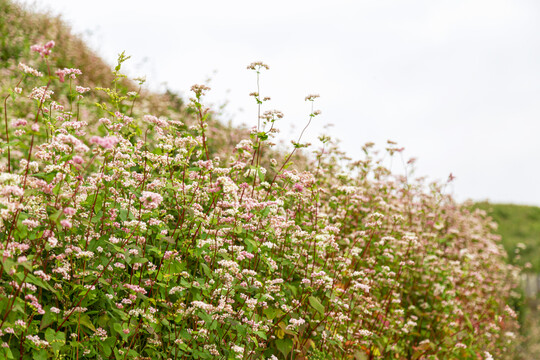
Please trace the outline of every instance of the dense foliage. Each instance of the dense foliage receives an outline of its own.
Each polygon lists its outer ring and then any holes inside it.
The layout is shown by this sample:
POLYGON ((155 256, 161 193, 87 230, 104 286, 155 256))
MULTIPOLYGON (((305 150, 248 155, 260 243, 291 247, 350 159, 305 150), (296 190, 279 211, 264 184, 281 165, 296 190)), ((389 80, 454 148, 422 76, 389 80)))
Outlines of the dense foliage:
MULTIPOLYGON (((87 87, 78 83, 79 69, 51 67, 49 59, 54 56, 54 41, 32 47, 48 72, 42 73, 22 63, 13 75, 3 104, 4 140, 1 145, 0 203, 2 260, 0 272, 0 354, 7 359, 86 358, 142 359, 197 358, 249 359, 306 358, 489 359, 511 353, 517 325, 514 312, 506 304, 516 283, 516 269, 505 264, 505 255, 487 218, 455 203, 442 186, 391 174, 369 144, 364 145, 365 159, 353 162, 346 159, 326 136, 313 156, 309 171, 292 170, 289 160, 303 145, 300 137, 283 161, 262 160, 271 148, 280 111, 264 111, 268 100, 256 91, 252 95, 262 111, 249 137, 223 152, 232 156, 219 158, 209 147, 209 111, 202 103, 207 86, 194 85, 190 112, 197 120, 188 127, 178 118, 156 117, 136 102, 139 93, 121 87, 121 54, 110 88, 87 87), (96 103, 85 101, 97 92, 109 100, 96 103), (63 89, 60 97, 50 90, 52 85, 63 89)), ((248 67, 259 76, 268 66, 255 62, 248 67)), ((389 142, 386 155, 394 156, 403 150, 389 142)), ((309 122, 319 114, 312 106, 309 122)), ((305 98, 313 105, 316 94, 305 98)))

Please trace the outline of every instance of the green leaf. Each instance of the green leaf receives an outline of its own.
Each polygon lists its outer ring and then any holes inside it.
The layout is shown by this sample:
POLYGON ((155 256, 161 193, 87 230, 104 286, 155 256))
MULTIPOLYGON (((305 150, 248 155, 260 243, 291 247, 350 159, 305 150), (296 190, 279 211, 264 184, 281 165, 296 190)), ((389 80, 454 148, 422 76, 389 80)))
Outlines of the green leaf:
POLYGON ((81 315, 79 320, 80 324, 95 332, 96 330, 90 319, 89 315, 85 314, 83 315, 81 315))
POLYGON ((114 345, 116 341, 115 337, 108 337, 106 340, 101 342, 101 343, 103 350, 103 354, 108 357, 110 356, 112 352, 112 348, 114 345))
POLYGON ((466 324, 467 324, 471 331, 474 331, 474 327, 467 314, 464 314, 465 320, 466 320, 466 324))
POLYGON ((210 324, 213 321, 211 315, 208 314, 204 312, 200 311, 197 313, 199 317, 200 318, 205 321, 206 324, 210 324))
POLYGON ((58 210, 54 212, 55 213, 49 216, 49 218, 54 222, 58 224, 56 225, 59 225, 60 217, 62 216, 63 210, 61 209, 58 210))
POLYGON ((277 313, 281 313, 281 311, 279 309, 275 308, 267 308, 263 310, 263 312, 267 317, 268 319, 273 320, 279 314, 277 313))
POLYGON ((119 323, 115 323, 113 326, 114 330, 125 340, 129 337, 129 334, 125 334, 122 327, 119 323))
POLYGON ((212 277, 212 272, 208 266, 206 264, 202 263, 201 264, 201 265, 206 276, 210 278, 212 277))
POLYGON ((259 132, 258 131, 257 136, 261 141, 266 141, 268 138, 269 137, 267 133, 265 132, 259 132))
POLYGON ((279 351, 283 354, 286 359, 287 357, 287 356, 290 352, 292 350, 293 342, 292 340, 288 338, 283 338, 285 339, 280 339, 276 340, 276 345, 279 351))
POLYGON ((261 338, 265 340, 267 340, 267 334, 263 331, 256 331, 255 334, 259 336, 261 338))
POLYGON ((45 313, 41 319, 40 328, 42 330, 47 327, 51 325, 56 320, 56 316, 58 315, 52 313, 50 310, 51 306, 47 306, 45 309, 45 313))
POLYGON ((63 182, 61 180, 53 189, 53 194, 58 196, 60 192, 63 182))
POLYGON ((14 359, 14 357, 10 349, 11 348, 6 348, 2 347, 1 349, 0 347, 0 354, 2 354, 4 359, 14 359))
POLYGON ((147 263, 149 260, 147 258, 139 257, 134 257, 131 262, 132 264, 139 263, 147 263))
POLYGON ((319 299, 313 296, 310 296, 308 299, 311 306, 312 307, 322 315, 324 315, 325 308, 324 305, 322 305, 319 299))
POLYGON ((28 272, 26 281, 42 288, 52 292, 55 294, 58 292, 46 282, 42 280, 43 279, 37 277, 32 274, 29 273, 28 272))
POLYGON ((55 352, 56 351, 60 351, 60 350, 65 343, 65 333, 63 332, 55 332, 53 329, 49 328, 45 331, 45 338, 49 343, 55 352))
POLYGON ((48 359, 47 350, 43 349, 40 350, 36 352, 35 350, 33 353, 33 359, 36 360, 46 360, 48 359))

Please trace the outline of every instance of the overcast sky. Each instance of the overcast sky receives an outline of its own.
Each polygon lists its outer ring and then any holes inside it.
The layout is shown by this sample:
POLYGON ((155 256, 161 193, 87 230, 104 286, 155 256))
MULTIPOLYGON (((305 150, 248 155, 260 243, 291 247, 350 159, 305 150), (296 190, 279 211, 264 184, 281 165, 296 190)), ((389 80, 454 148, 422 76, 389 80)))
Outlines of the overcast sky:
POLYGON ((323 113, 308 131, 313 144, 327 122, 334 124, 326 133, 342 140, 342 147, 353 157, 361 157, 361 145, 371 140, 382 148, 388 138, 406 147, 405 156, 417 158, 417 175, 425 175, 432 179, 446 179, 451 172, 457 177, 452 191, 457 198, 540 205, 540 2, 536 0, 413 0, 253 1, 194 0, 190 1, 149 0, 39 0, 34 7, 47 8, 63 16, 76 32, 84 34, 93 48, 112 64, 122 50, 133 57, 128 66, 130 75, 145 75, 153 89, 168 87, 186 95, 192 84, 202 83, 211 76, 212 95, 208 99, 217 105, 228 101, 226 120, 253 125, 256 121, 256 110, 248 94, 256 89, 254 74, 245 69, 250 62, 260 60, 270 65, 270 70, 262 74, 260 95, 273 97, 266 109, 277 109, 286 113, 280 128, 286 134, 295 124, 297 133, 306 122, 309 108, 303 97, 318 92, 322 98, 315 104, 323 113))

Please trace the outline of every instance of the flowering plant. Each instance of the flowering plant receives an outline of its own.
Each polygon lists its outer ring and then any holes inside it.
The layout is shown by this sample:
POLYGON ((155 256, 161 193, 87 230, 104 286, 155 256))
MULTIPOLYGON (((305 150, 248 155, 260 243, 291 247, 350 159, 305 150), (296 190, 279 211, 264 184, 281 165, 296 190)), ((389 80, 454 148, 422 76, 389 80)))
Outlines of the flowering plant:
MULTIPOLYGON (((7 359, 87 358, 92 359, 322 359, 333 358, 364 359, 474 359, 511 354, 516 326, 515 313, 506 305, 516 284, 516 269, 504 263, 504 252, 492 232, 492 225, 481 212, 472 212, 443 193, 445 187, 391 174, 368 143, 363 147, 365 159, 350 162, 329 138, 321 137, 322 147, 315 152, 305 171, 296 170, 289 162, 297 150, 303 148, 302 134, 282 162, 266 158, 281 112, 263 109, 269 98, 252 92, 259 109, 257 125, 249 136, 229 150, 230 158, 221 158, 209 144, 211 111, 202 104, 207 86, 194 85, 190 119, 173 119, 146 114, 144 105, 134 106, 138 93, 124 91, 120 84, 123 53, 116 68, 112 88, 72 87, 81 71, 77 69, 50 69, 46 75, 22 63, 20 77, 4 100, 4 135, 0 179, 0 230, 2 266, 0 272, 0 354, 7 359), (34 102, 34 112, 11 120, 10 105, 27 98, 34 102), (86 101, 96 91, 110 100, 93 104, 86 101), (55 97, 51 85, 69 87, 66 96, 55 97), (21 87, 33 82, 32 89, 21 87)), ((47 64, 55 43, 32 47, 47 64)), ((248 67, 259 75, 269 67, 258 61, 248 67)), ((390 141, 387 151, 391 156, 401 156, 401 149, 390 141)), ((313 109, 316 94, 305 98, 312 104, 309 122, 321 113, 313 109)))

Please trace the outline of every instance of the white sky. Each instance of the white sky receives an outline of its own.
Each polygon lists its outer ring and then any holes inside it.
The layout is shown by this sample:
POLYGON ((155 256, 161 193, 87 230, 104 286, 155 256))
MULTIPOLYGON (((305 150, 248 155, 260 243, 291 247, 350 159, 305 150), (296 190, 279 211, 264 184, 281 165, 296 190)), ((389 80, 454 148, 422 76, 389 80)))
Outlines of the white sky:
POLYGON ((235 123, 256 124, 256 110, 248 94, 256 89, 254 73, 245 69, 250 62, 260 60, 270 65, 270 70, 262 74, 260 95, 273 97, 266 109, 277 109, 286 113, 280 128, 288 134, 293 124, 297 133, 307 120, 309 105, 303 100, 308 93, 319 93, 322 97, 315 105, 323 112, 308 132, 313 144, 327 122, 335 124, 326 133, 342 140, 342 147, 353 157, 361 157, 361 145, 370 140, 382 148, 388 138, 406 147, 405 156, 418 158, 416 175, 426 175, 431 179, 446 179, 451 171, 457 178, 452 190, 458 200, 472 199, 540 205, 540 2, 533 0, 355 0, 311 1, 195 0, 188 1, 158 0, 39 0, 32 6, 62 14, 77 33, 85 33, 90 44, 112 64, 122 50, 133 57, 128 64, 129 74, 135 76, 145 75, 153 89, 164 89, 163 83, 185 95, 191 86, 212 77, 210 101, 220 104, 228 100, 227 112, 235 123))

